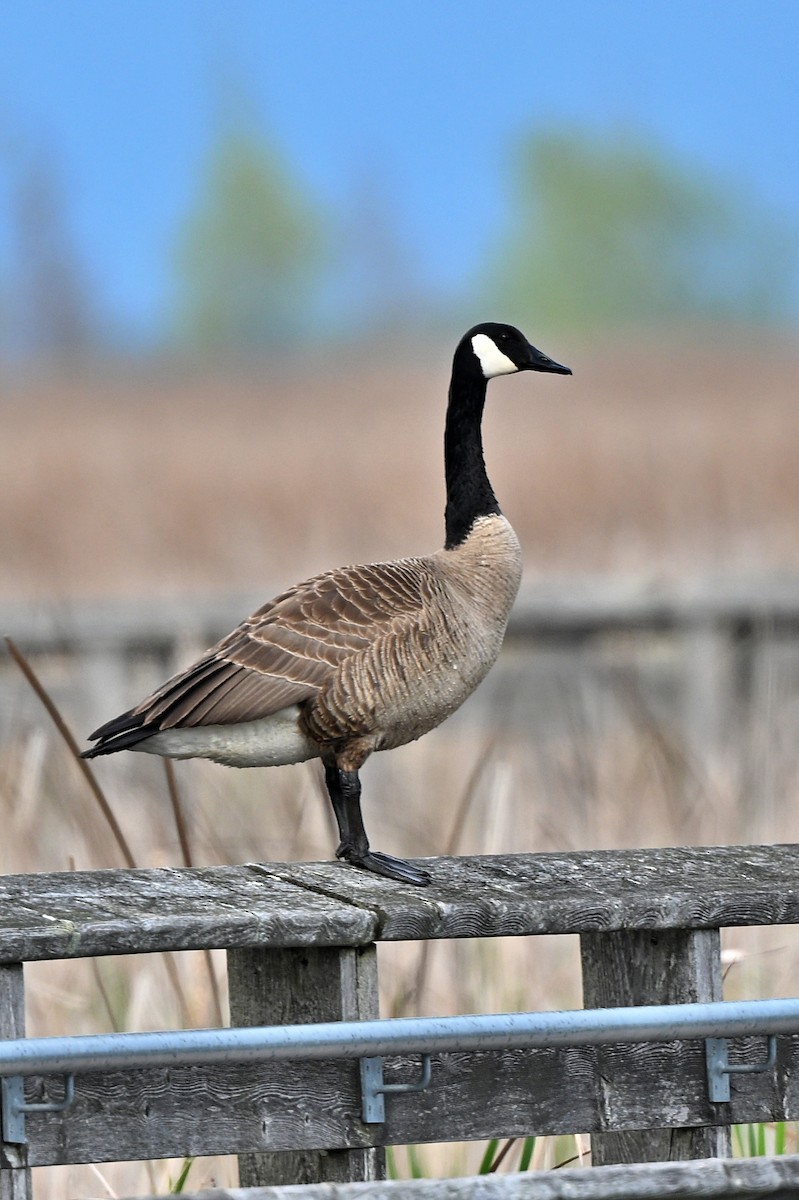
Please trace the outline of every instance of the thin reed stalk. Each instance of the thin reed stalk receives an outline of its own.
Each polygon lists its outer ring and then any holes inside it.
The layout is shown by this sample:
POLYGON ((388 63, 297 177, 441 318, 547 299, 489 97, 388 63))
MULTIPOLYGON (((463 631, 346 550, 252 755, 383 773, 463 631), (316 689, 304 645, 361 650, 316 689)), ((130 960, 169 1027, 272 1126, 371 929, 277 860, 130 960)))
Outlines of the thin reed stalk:
MULTIPOLYGON (((70 750, 109 826, 127 866, 131 869, 136 869, 138 865, 113 811, 88 762, 82 758, 77 742, 53 700, 27 660, 10 637, 5 638, 10 654, 48 713, 56 728, 70 750)), ((178 1003, 181 1016, 181 1022, 184 1026, 189 1023, 190 1009, 180 979, 174 955, 165 951, 162 956, 167 973, 178 1003)))
POLYGON ((81 753, 75 739, 52 699, 41 682, 30 664, 11 638, 7 637, 5 639, 10 654, 48 713, 56 728, 71 752, 112 832, 117 845, 127 866, 134 869, 137 865, 127 840, 103 791, 96 779, 89 762, 81 757, 81 753))
POLYGON ((499 1168, 509 1153, 516 1143, 516 1138, 508 1138, 502 1147, 487 1167, 486 1173, 493 1173, 497 1172, 499 1168))
POLYGON ((188 828, 179 792, 173 762, 168 758, 162 759, 169 797, 180 847, 183 862, 186 867, 194 867, 194 863, 190 845, 188 828))

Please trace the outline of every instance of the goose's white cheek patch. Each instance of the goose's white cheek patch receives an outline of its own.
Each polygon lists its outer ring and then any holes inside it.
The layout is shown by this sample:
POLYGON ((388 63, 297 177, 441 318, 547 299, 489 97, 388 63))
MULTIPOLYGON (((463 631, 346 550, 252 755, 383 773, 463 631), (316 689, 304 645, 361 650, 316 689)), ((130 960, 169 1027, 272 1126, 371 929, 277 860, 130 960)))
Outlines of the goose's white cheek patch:
POLYGON ((500 375, 518 372, 518 368, 514 362, 500 351, 496 344, 487 334, 477 334, 471 339, 474 352, 480 362, 484 377, 488 379, 500 375))

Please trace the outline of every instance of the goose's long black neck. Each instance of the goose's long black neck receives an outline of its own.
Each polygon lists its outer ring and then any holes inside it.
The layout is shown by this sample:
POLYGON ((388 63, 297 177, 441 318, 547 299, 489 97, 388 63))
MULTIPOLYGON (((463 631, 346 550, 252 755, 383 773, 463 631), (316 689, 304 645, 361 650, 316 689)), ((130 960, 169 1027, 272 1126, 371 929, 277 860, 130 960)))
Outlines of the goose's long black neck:
POLYGON ((500 513, 500 509, 487 476, 484 462, 481 429, 487 382, 482 374, 458 372, 456 367, 450 387, 444 439, 445 458, 446 506, 445 515, 446 549, 453 549, 465 540, 476 520, 481 516, 500 513))

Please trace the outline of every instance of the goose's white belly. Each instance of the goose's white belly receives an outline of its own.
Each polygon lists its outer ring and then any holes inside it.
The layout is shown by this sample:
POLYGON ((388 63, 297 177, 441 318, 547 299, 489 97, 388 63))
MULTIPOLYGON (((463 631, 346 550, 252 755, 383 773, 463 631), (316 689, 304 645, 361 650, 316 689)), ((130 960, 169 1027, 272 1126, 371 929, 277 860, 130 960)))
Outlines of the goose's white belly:
POLYGON ((319 756, 319 746, 302 731, 299 721, 300 711, 295 704, 262 719, 234 724, 176 728, 160 732, 134 746, 133 750, 174 758, 206 758, 225 765, 240 767, 277 766, 300 762, 319 756))

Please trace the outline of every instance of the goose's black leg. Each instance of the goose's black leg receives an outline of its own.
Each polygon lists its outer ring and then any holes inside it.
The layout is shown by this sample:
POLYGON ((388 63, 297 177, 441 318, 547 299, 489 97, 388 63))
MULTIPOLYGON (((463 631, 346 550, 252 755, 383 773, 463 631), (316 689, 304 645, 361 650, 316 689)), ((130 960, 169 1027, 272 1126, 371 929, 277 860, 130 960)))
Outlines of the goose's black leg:
POLYGON ((360 803, 361 787, 358 772, 341 770, 337 766, 325 764, 326 784, 338 825, 341 841, 335 856, 352 864, 386 877, 425 887, 430 881, 429 873, 414 866, 406 860, 371 850, 363 822, 360 803))

